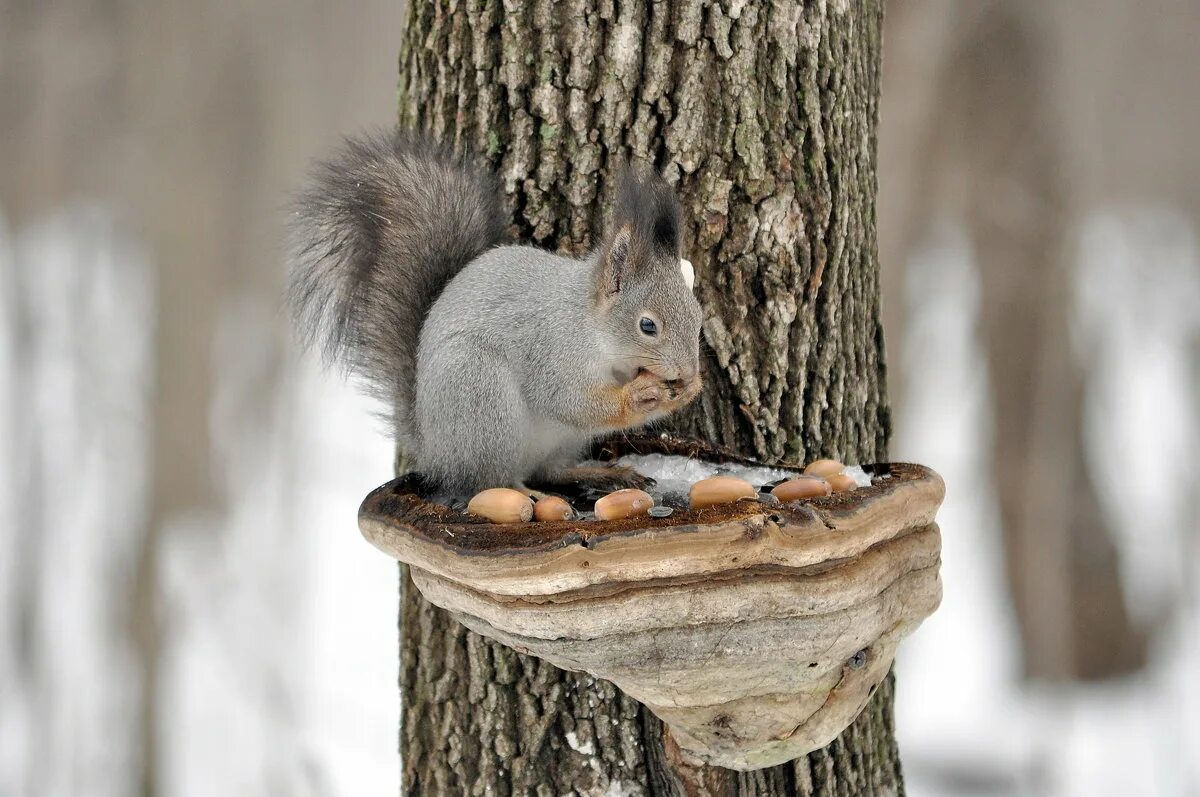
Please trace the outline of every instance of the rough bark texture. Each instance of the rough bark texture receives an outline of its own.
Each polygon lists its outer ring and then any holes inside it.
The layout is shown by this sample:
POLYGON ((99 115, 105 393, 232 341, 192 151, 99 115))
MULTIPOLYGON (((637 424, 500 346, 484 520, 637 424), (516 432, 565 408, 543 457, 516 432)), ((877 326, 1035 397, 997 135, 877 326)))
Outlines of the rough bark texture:
MULTIPOLYGON (((882 8, 880 3, 606 2, 579 0, 498 3, 484 1, 414 3, 401 54, 400 121, 487 156, 505 181, 516 237, 563 251, 582 252, 599 238, 612 190, 611 174, 623 160, 652 165, 674 182, 685 209, 684 249, 697 269, 697 293, 706 309, 707 391, 676 427, 765 460, 833 455, 857 462, 884 459, 888 433, 875 236, 875 145, 882 8)), ((692 767, 663 734, 661 722, 607 683, 558 669, 471 634, 422 599, 406 580, 402 599, 403 787, 408 794, 632 794, 849 795, 903 792, 892 726, 890 678, 852 727, 834 744, 790 765, 747 774, 692 767)))

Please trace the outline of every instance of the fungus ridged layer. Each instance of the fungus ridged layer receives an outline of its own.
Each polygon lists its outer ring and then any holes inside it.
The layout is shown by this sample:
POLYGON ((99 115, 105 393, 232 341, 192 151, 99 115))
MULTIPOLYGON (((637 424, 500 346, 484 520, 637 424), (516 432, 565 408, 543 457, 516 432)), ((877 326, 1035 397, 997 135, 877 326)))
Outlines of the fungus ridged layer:
MULTIPOLYGON (((359 510, 361 531, 375 546, 409 565, 413 582, 429 601, 450 611, 469 629, 561 667, 606 678, 665 720, 679 745, 708 763, 744 771, 785 762, 828 744, 852 722, 889 670, 898 643, 935 610, 940 600, 940 535, 933 518, 945 492, 941 478, 925 466, 892 463, 865 466, 874 483, 858 490, 778 505, 750 501, 675 513, 666 518, 490 524, 425 500, 419 477, 403 476, 370 493, 359 510)), ((669 450, 677 441, 638 440, 638 446, 669 450)))

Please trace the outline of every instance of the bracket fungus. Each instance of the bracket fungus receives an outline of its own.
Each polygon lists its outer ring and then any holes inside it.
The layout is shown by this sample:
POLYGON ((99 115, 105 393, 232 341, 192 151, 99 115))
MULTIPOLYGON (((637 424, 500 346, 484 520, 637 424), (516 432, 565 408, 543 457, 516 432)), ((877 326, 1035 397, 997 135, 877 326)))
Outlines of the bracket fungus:
MULTIPOLYGON (((863 466, 874 482, 856 490, 783 503, 742 501, 700 509, 677 509, 665 517, 640 516, 606 521, 576 519, 496 525, 424 499, 419 475, 402 476, 368 494, 360 510, 360 527, 367 540, 410 567, 412 581, 429 601, 448 610, 469 629, 561 667, 607 679, 666 721, 677 744, 709 764, 748 771, 791 760, 828 744, 853 721, 890 668, 899 641, 914 630, 940 603, 940 535, 933 518, 944 494, 943 481, 934 471, 919 465, 892 463, 863 466)), ((612 457, 633 451, 684 455, 711 460, 748 462, 698 443, 663 436, 616 441, 605 452, 612 457)))

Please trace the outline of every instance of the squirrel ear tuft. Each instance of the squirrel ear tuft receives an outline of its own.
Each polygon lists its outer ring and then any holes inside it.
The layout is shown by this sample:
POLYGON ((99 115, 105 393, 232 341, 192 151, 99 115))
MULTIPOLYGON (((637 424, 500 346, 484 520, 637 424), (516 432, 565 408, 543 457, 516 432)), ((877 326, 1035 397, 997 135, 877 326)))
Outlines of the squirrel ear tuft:
POLYGON ((680 206, 673 192, 662 177, 654 173, 637 173, 627 168, 621 173, 617 199, 613 217, 615 227, 629 226, 637 243, 656 253, 679 256, 680 206))
POLYGON ((629 224, 620 227, 605 246, 599 265, 599 292, 602 297, 609 298, 619 293, 623 276, 627 271, 631 255, 633 231, 629 224))

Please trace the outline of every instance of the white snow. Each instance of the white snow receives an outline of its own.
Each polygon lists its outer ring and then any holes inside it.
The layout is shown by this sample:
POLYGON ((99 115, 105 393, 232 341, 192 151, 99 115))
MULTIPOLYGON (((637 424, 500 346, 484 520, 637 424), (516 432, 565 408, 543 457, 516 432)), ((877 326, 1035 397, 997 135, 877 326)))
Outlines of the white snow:
POLYGON ((622 456, 616 464, 631 468, 641 474, 654 479, 660 483, 685 483, 689 485, 696 481, 718 475, 727 475, 741 478, 756 486, 797 475, 794 471, 762 466, 749 466, 738 463, 712 462, 674 455, 652 454, 622 456))
POLYGON ((858 487, 870 486, 872 483, 872 477, 859 465, 849 465, 844 469, 844 473, 854 479, 855 482, 858 487))
POLYGON ((944 476, 948 493, 937 518, 943 533, 943 604, 901 648, 898 657, 897 722, 908 791, 914 797, 958 797, 964 793, 1010 797, 1119 797, 1141 794, 1186 797, 1200 794, 1200 694, 1194 672, 1200 653, 1200 559, 1196 554, 1197 475, 1193 457, 1200 435, 1182 359, 1200 337, 1200 251, 1189 223, 1176 215, 1125 211, 1093 216, 1082 232, 1076 345, 1091 367, 1086 424, 1090 472, 1120 490, 1100 490, 1117 535, 1133 615, 1153 614, 1168 602, 1177 607, 1159 631, 1146 672, 1103 684, 1032 686, 1021 680, 1014 623, 1006 588, 995 503, 987 464, 989 393, 974 327, 980 290, 962 228, 943 224, 928 250, 909 267, 910 302, 919 301, 923 312, 912 316, 902 355, 910 389, 898 418, 891 458, 930 464, 944 476))
MULTIPOLYGON (((399 704, 396 655, 397 567, 362 541, 354 511, 367 490, 389 477, 392 449, 363 401, 309 360, 280 391, 253 391, 271 311, 242 304, 224 307, 214 352, 217 380, 209 439, 220 509, 165 517, 154 597, 163 629, 157 720, 160 791, 173 797, 218 794, 383 794, 400 788, 395 743, 399 704)), ((142 746, 137 735, 139 672, 127 633, 131 580, 145 522, 154 333, 153 264, 95 207, 73 207, 10 238, 0 221, 0 494, 0 793, 120 797, 136 792, 142 746), (22 347, 15 325, 17 302, 31 315, 22 347)))
POLYGON ((686 457, 657 454, 648 454, 644 455, 627 455, 620 458, 616 464, 631 468, 641 474, 662 482, 682 481, 690 483, 714 475, 717 467, 711 463, 686 457))

